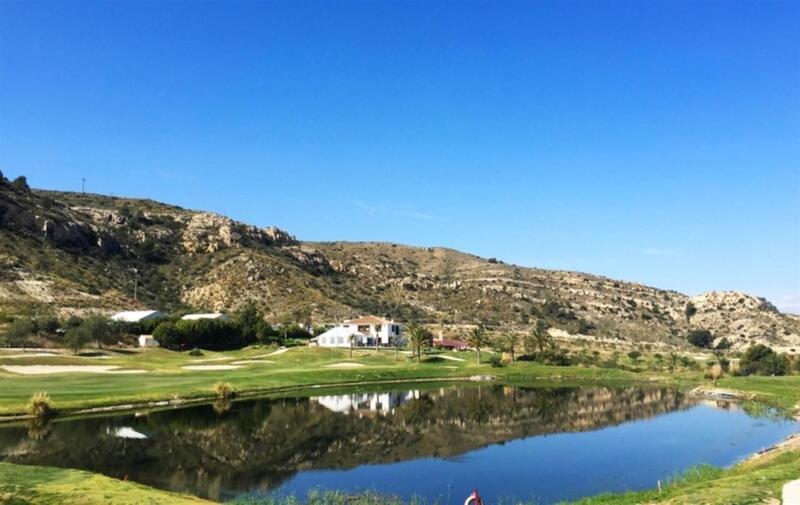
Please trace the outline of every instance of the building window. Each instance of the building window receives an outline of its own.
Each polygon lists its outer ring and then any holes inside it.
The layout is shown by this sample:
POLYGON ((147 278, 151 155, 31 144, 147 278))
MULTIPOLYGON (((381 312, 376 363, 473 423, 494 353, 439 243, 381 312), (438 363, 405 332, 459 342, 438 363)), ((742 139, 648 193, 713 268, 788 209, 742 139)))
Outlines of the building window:
POLYGON ((343 337, 339 336, 340 337, 337 337, 338 344, 340 344, 344 343, 343 337))

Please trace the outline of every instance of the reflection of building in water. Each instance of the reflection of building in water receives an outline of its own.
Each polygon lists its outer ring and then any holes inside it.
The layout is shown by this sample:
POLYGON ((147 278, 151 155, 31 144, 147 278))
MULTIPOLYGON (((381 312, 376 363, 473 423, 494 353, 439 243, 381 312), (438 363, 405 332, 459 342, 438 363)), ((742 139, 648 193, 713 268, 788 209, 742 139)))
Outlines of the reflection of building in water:
POLYGON ((354 412, 360 415, 369 414, 378 414, 383 415, 394 413, 396 408, 409 400, 419 398, 419 391, 413 389, 412 391, 402 392, 370 393, 343 395, 332 395, 316 397, 312 397, 311 400, 316 402, 334 412, 347 414, 354 412))
POLYGON ((709 399, 705 399, 698 402, 701 404, 712 408, 729 411, 745 411, 740 404, 734 401, 724 400, 709 399))

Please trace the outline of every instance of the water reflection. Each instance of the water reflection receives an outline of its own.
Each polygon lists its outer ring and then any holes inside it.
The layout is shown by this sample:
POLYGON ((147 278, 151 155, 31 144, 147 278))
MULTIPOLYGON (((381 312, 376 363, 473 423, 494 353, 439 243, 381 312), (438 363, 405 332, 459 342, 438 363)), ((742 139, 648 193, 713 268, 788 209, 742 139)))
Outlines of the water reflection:
POLYGON ((347 470, 363 465, 389 464, 429 457, 454 457, 492 444, 544 434, 586 431, 652 417, 693 406, 694 402, 670 388, 573 388, 529 389, 499 386, 472 385, 398 391, 390 390, 299 398, 266 399, 204 406, 131 415, 53 422, 46 426, 14 426, 0 428, 0 459, 17 463, 79 468, 214 499, 225 499, 246 491, 271 491, 295 476, 315 470, 347 470))

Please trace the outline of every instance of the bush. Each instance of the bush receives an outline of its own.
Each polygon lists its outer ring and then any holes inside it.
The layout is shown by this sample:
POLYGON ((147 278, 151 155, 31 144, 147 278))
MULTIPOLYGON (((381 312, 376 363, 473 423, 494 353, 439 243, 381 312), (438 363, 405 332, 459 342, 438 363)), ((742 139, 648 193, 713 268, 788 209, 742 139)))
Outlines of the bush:
POLYGON ((64 340, 65 345, 76 354, 91 340, 91 336, 83 325, 68 329, 65 335, 64 340))
POLYGON ((166 321, 159 324, 154 330, 152 334, 154 339, 158 342, 160 346, 167 349, 178 350, 183 347, 183 339, 174 322, 170 321, 166 321))
POLYGON ((195 348, 188 352, 189 357, 190 356, 196 357, 199 356, 203 356, 204 354, 201 349, 195 348))
POLYGON ((754 374, 765 375, 784 375, 788 372, 789 366, 787 358, 774 352, 770 347, 762 344, 759 344, 749 347, 740 360, 740 364, 739 375, 750 375, 754 374))
POLYGON ((710 331, 703 329, 691 330, 687 336, 687 341, 693 345, 699 348, 710 348, 713 342, 713 336, 710 331))
POLYGON ((153 336, 161 346, 168 349, 181 351, 196 348, 211 350, 228 350, 239 349, 251 343, 251 339, 242 337, 239 325, 231 321, 202 319, 200 320, 181 320, 175 323, 169 322, 161 322, 153 332, 153 336))
POLYGON ((233 386, 228 383, 224 382, 219 382, 214 385, 213 389, 217 396, 221 399, 228 399, 232 398, 236 396, 236 392, 233 386))
POLYGON ((632 361, 636 362, 642 355, 642 353, 636 350, 635 350, 628 352, 628 356, 632 361))
POLYGON ((730 341, 725 337, 724 337, 717 343, 716 348, 718 350, 725 350, 730 349, 732 345, 730 341))
POLYGON ((41 419, 49 417, 54 413, 49 395, 45 392, 36 392, 30 399, 27 408, 27 413, 37 418, 41 419))
POLYGON ((500 356, 496 354, 492 354, 488 359, 488 363, 494 368, 499 368, 505 366, 500 356))
POLYGON ((12 185, 15 189, 22 191, 26 191, 26 192, 30 190, 27 180, 26 176, 20 176, 13 180, 12 185))

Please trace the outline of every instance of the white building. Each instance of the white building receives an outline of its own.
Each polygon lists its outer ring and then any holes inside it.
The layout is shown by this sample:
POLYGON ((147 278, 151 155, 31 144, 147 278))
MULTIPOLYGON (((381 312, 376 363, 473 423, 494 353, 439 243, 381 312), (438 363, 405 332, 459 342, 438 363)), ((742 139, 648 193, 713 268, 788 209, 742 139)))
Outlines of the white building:
POLYGON ((342 395, 330 395, 326 396, 312 397, 311 400, 316 402, 328 409, 334 412, 345 414, 355 413, 361 415, 373 413, 383 415, 394 413, 396 408, 410 400, 419 398, 419 391, 413 390, 414 391, 400 392, 373 393, 342 395))
POLYGON ((116 313, 111 316, 111 320, 116 321, 133 323, 163 318, 167 316, 165 314, 157 310, 146 310, 144 311, 124 311, 116 313))
POLYGON ((207 319, 228 321, 231 319, 228 315, 221 313, 198 313, 194 314, 187 314, 180 318, 183 320, 196 320, 207 319))
POLYGON ((393 339, 402 338, 402 323, 373 316, 367 316, 346 321, 311 340, 321 347, 350 347, 350 336, 355 335, 353 346, 387 346, 393 344, 393 339))
POLYGON ((159 342, 154 339, 152 335, 139 335, 139 346, 144 348, 159 347, 159 342))

